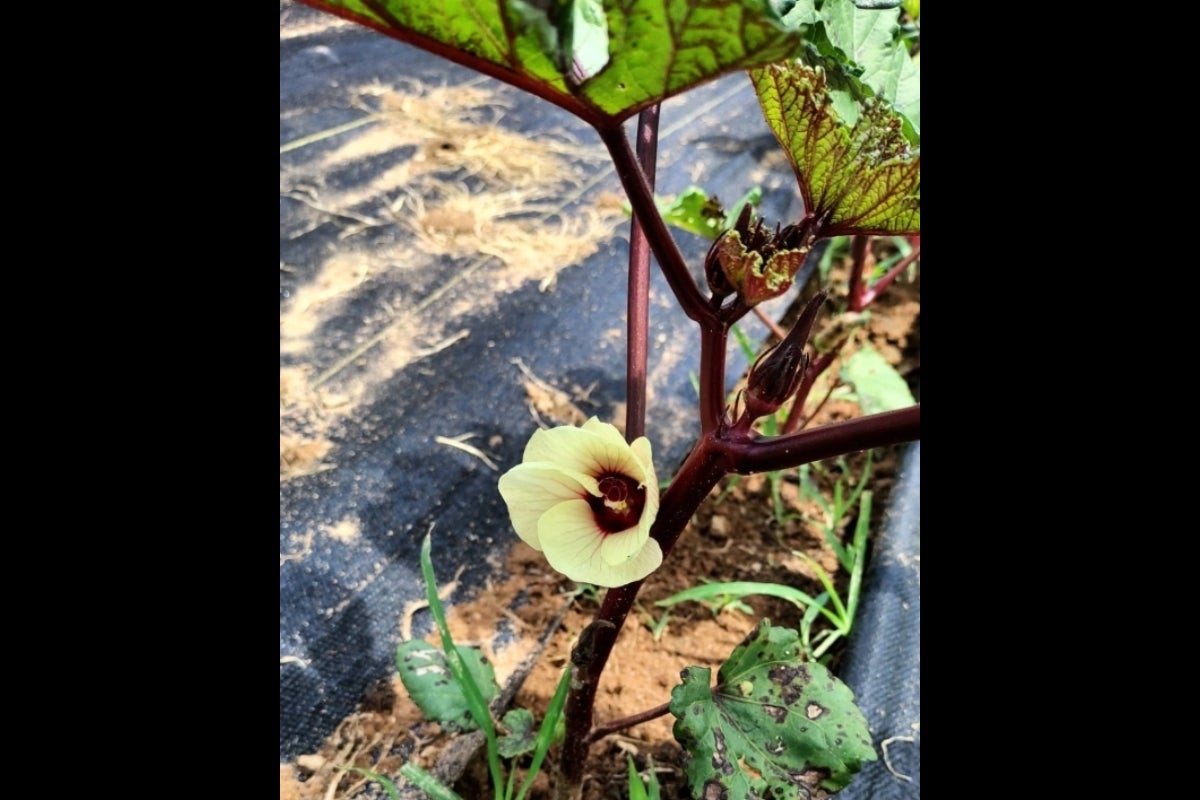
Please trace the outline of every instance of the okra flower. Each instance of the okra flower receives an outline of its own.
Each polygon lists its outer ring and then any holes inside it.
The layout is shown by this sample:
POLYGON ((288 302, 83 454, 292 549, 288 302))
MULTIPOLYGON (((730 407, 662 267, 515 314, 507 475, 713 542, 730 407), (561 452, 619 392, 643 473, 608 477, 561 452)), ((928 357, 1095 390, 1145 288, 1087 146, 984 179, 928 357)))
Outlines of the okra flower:
POLYGON ((642 579, 661 564, 662 551, 649 533, 659 507, 659 492, 648 439, 642 436, 629 445, 615 427, 592 417, 580 428, 568 426, 534 432, 525 449, 522 462, 500 477, 499 490, 508 507, 514 529, 525 542, 545 554, 551 566, 573 580, 614 588, 642 579))

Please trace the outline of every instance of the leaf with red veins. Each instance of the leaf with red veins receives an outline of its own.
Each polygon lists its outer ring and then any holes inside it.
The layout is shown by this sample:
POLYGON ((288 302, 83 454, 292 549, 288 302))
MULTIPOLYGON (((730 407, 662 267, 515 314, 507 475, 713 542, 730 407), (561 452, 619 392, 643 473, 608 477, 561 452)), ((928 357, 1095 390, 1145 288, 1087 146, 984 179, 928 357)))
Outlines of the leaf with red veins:
MULTIPOLYGON (((300 0, 317 7, 328 9, 429 50, 450 48, 493 67, 485 72, 558 103, 591 121, 609 124, 626 119, 640 110, 721 75, 777 61, 794 55, 801 42, 801 32, 789 29, 770 0, 300 0)), ((798 0, 809 7, 814 0, 798 0)))
POLYGON ((908 144, 902 132, 903 119, 879 100, 867 100, 855 125, 844 125, 834 109, 822 71, 794 62, 754 69, 751 74, 766 120, 790 159, 809 213, 817 217, 828 212, 829 221, 820 234, 824 236, 859 234, 911 234, 920 232, 920 150, 908 144))

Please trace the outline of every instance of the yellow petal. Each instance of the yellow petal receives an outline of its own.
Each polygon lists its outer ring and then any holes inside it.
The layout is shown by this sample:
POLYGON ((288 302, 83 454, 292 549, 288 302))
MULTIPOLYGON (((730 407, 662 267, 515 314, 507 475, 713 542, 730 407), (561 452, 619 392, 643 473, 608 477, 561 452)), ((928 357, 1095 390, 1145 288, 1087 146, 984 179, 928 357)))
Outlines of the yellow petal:
POLYGON ((524 451, 523 462, 551 462, 567 471, 597 476, 600 474, 591 450, 596 438, 594 434, 575 427, 561 427, 552 429, 535 431, 524 451))
MULTIPOLYGON (((538 520, 550 508, 568 499, 579 499, 586 490, 577 480, 550 464, 540 463, 530 463, 516 466, 504 474, 499 481, 499 490, 507 505, 514 529, 520 538, 537 550, 543 549, 538 536, 538 520)), ((595 479, 589 479, 594 485, 595 479)))
POLYGON ((601 422, 594 417, 584 424, 583 429, 595 434, 603 449, 594 451, 594 457, 604 466, 605 471, 626 475, 634 479, 641 485, 646 483, 653 477, 653 470, 650 443, 646 437, 639 437, 632 445, 626 442, 623 436, 613 425, 601 422))
POLYGON ((648 528, 644 531, 640 525, 626 530, 605 536, 600 549, 601 557, 608 566, 619 566, 636 556, 645 544, 648 538, 648 528))
POLYGON ((637 551, 617 565, 608 564, 600 552, 606 538, 595 522, 594 514, 586 500, 578 499, 560 503, 543 514, 538 523, 538 535, 549 563, 557 570, 573 580, 608 587, 620 586, 643 578, 659 566, 662 559, 661 549, 653 539, 647 539, 637 551))
POLYGON ((633 453, 647 474, 646 477, 647 482, 653 482, 657 492, 657 481, 655 477, 650 442, 644 435, 633 441, 630 446, 633 453))
MULTIPOLYGON (((566 471, 590 475, 597 478, 607 473, 628 475, 640 484, 647 480, 647 468, 614 426, 604 423, 593 417, 586 422, 582 428, 562 427, 535 432, 526 447, 523 462, 552 462, 566 471)), ((649 455, 649 441, 645 445, 645 454, 649 455)))

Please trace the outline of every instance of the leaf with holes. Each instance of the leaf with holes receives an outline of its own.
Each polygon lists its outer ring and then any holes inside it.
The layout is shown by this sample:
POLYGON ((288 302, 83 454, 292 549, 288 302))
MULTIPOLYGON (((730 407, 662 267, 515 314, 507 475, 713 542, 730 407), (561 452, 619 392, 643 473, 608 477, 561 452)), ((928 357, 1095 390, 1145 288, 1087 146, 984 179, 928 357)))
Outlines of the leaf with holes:
MULTIPOLYGON (((467 700, 451 673, 443 651, 423 641, 413 640, 403 644, 397 649, 396 662, 400 677, 410 696, 427 718, 467 732, 477 727, 470 713, 467 700)), ((457 646, 457 650, 470 674, 479 688, 485 702, 490 702, 499 692, 493 668, 477 648, 457 646)))
MULTIPOLYGON (((767 64, 793 55, 801 45, 801 33, 785 26, 772 0, 301 0, 309 4, 330 10, 433 52, 453 58, 453 50, 465 57, 455 59, 530 91, 557 102, 592 121, 606 123, 621 120, 646 107, 723 74, 767 64)), ((813 7, 815 0, 797 0, 800 6, 813 7)))
POLYGON ((767 121, 791 161, 809 212, 817 217, 828 217, 821 235, 868 234, 911 234, 920 233, 920 149, 909 144, 903 133, 903 120, 880 98, 867 99, 857 122, 848 126, 839 116, 830 97, 824 71, 793 62, 772 65, 750 72, 767 121))
POLYGON ((864 716, 855 705, 852 691, 820 664, 801 662, 797 632, 772 626, 764 619, 733 652, 720 670, 717 687, 710 687, 711 670, 692 666, 682 672, 683 683, 673 689, 669 709, 677 719, 673 732, 688 754, 686 770, 694 797, 722 796, 732 800, 766 796, 796 800, 809 797, 817 787, 834 792, 846 786, 865 761, 876 759, 864 716))

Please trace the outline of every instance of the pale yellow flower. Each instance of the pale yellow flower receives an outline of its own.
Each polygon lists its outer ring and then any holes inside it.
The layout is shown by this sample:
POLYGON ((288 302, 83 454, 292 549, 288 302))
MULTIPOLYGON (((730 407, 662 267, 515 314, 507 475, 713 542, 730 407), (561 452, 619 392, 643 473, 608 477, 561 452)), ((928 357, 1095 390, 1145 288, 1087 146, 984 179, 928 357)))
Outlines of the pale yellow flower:
POLYGON ((534 432, 525 449, 522 462, 500 477, 499 490, 508 507, 514 529, 523 540, 546 555, 550 565, 573 580, 612 588, 643 579, 662 563, 662 551, 649 532, 659 508, 659 492, 648 439, 642 436, 629 445, 615 427, 592 417, 580 428, 568 426, 534 432))

